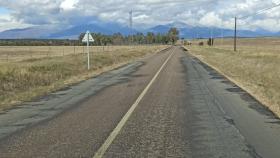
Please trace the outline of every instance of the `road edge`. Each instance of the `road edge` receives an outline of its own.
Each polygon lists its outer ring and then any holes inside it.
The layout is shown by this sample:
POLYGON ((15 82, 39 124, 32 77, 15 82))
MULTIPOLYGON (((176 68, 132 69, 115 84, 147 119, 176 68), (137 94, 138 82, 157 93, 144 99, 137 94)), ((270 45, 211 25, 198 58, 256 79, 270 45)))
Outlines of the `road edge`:
MULTIPOLYGON (((16 107, 20 106, 26 102, 31 102, 35 100, 35 101, 51 94, 62 90, 68 87, 74 86, 91 78, 94 78, 99 76, 105 73, 115 70, 132 63, 136 61, 141 60, 145 58, 150 57, 159 53, 162 52, 169 50, 172 46, 168 45, 165 45, 168 47, 161 49, 154 51, 156 52, 146 54, 146 55, 133 59, 123 62, 104 67, 97 71, 92 72, 85 74, 82 76, 74 76, 70 78, 63 81, 63 84, 57 87, 54 87, 58 85, 51 85, 49 86, 47 91, 39 94, 30 98, 25 100, 7 103, 6 105, 2 106, 0 106, 0 113, 3 112, 5 112, 15 108, 16 107)), ((38 87, 38 89, 40 88, 42 87, 38 87)))
POLYGON ((243 84, 237 81, 231 77, 228 76, 220 70, 220 69, 204 60, 204 59, 192 53, 189 49, 184 46, 182 46, 183 49, 193 57, 200 61, 201 62, 207 65, 219 73, 223 76, 228 80, 233 83, 247 93, 257 101, 266 109, 270 111, 274 116, 275 118, 280 119, 280 114, 278 114, 271 109, 265 101, 258 99, 258 97, 250 90, 244 86, 243 85, 243 84))

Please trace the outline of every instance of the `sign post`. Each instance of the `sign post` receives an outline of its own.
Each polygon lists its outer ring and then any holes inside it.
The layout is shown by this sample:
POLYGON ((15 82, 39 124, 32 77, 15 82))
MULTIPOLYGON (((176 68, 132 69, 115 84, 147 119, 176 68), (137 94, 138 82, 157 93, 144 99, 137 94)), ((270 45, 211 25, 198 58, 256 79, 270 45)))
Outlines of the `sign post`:
POLYGON ((89 48, 90 42, 94 42, 94 40, 90 32, 88 31, 87 31, 83 39, 82 38, 82 42, 87 43, 87 50, 88 62, 88 66, 87 64, 88 67, 88 71, 90 68, 90 53, 89 48))

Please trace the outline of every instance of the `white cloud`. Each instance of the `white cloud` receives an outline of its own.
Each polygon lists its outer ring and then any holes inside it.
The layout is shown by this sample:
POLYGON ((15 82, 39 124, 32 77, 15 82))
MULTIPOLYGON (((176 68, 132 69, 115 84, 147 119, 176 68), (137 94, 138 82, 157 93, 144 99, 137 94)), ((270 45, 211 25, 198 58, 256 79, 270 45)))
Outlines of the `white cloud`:
POLYGON ((273 31, 275 32, 279 31, 280 26, 280 22, 279 20, 271 19, 267 19, 263 20, 256 20, 252 25, 256 26, 254 27, 258 27, 263 26, 260 28, 267 30, 273 31))
POLYGON ((206 13, 199 21, 199 25, 200 24, 204 26, 217 27, 221 27, 222 23, 222 21, 218 15, 213 12, 208 12, 210 13, 206 13))
MULTIPOLYGON (((82 23, 90 23, 94 21, 117 22, 123 25, 128 25, 128 12, 132 9, 134 12, 134 27, 139 28, 145 28, 161 24, 164 24, 178 21, 185 22, 191 25, 198 26, 208 26, 229 28, 233 28, 233 18, 236 16, 240 17, 254 13, 258 10, 272 6, 276 4, 280 3, 280 0, 212 0, 137 0, 108 0, 104 1, 96 0, 8 0, 0 0, 0 5, 11 10, 10 17, 13 21, 10 20, 6 25, 9 23, 17 23, 17 25, 39 25, 54 24, 69 25, 69 26, 82 23)), ((280 15, 280 7, 259 15, 239 21, 240 26, 238 27, 245 29, 252 29, 261 28, 268 29, 272 31, 280 31, 280 27, 271 27, 274 26, 278 26, 280 15)))
POLYGON ((75 6, 78 2, 78 0, 65 0, 61 3, 60 7, 65 10, 70 10, 75 8, 75 6))
POLYGON ((23 28, 31 26, 32 25, 22 23, 18 21, 13 19, 11 15, 7 14, 2 14, 4 15, 0 15, 0 32, 3 31, 7 30, 8 29, 16 29, 23 28))

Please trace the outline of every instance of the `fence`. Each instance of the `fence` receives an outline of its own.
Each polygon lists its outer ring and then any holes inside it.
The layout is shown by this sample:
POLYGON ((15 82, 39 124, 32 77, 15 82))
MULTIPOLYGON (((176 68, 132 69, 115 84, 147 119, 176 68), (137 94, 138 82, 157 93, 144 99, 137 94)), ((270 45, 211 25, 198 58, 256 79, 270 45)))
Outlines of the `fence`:
MULTIPOLYGON (((0 46, 0 62, 6 62, 21 61, 30 59, 34 59, 50 57, 56 57, 70 55, 75 55, 86 53, 86 46, 0 46)), ((142 47, 146 47, 146 45, 137 45, 135 46, 90 46, 90 53, 100 53, 113 52, 118 50, 119 49, 135 49, 142 47)))

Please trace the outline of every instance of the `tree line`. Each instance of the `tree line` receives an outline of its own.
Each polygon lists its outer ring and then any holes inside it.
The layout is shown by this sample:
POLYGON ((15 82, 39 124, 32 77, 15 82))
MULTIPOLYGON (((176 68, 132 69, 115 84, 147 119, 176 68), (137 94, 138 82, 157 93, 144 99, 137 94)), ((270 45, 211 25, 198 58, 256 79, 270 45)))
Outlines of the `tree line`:
MULTIPOLYGON (((179 38, 179 30, 178 32, 177 28, 170 28, 170 30, 166 33, 159 33, 147 32, 147 34, 139 33, 137 33, 133 35, 129 35, 125 36, 120 33, 116 33, 112 35, 106 35, 99 33, 93 33, 91 34, 93 37, 95 41, 93 44, 94 45, 120 45, 139 44, 175 44, 176 42, 179 38)), ((86 33, 83 33, 79 35, 79 40, 80 42, 83 38, 85 34, 86 33)))
POLYGON ((0 46, 63 46, 78 45, 81 43, 77 40, 61 39, 0 39, 0 46))
MULTIPOLYGON (((95 41, 93 45, 99 46, 114 45, 119 45, 140 44, 175 44, 178 39, 179 39, 179 31, 175 28, 170 28, 168 32, 164 33, 157 33, 149 32, 145 34, 141 33, 137 33, 132 35, 123 35, 120 33, 116 33, 112 35, 107 35, 99 33, 92 33, 92 35, 95 41)), ((79 36, 78 40, 58 39, 4 39, 0 40, 0 46, 63 46, 61 45, 70 46, 81 46, 86 44, 81 42, 83 37, 84 37, 85 33, 81 33, 79 36)))

